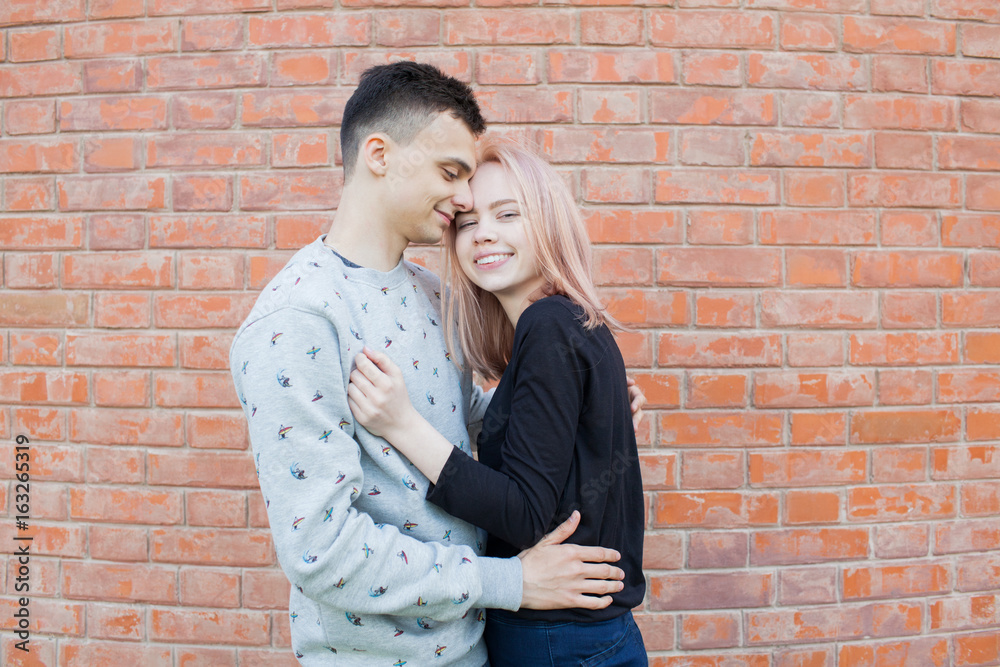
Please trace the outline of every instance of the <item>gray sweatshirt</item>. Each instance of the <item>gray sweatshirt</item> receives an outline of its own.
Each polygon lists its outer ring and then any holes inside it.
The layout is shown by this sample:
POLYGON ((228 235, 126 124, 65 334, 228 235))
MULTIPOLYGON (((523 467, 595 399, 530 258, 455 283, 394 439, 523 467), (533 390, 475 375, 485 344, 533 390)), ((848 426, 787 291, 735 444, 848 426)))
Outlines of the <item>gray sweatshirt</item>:
POLYGON ((386 353, 403 371, 412 404, 446 439, 471 456, 469 424, 481 420, 488 401, 474 383, 453 364, 444 343, 439 279, 419 266, 403 261, 388 273, 350 265, 323 244, 322 237, 299 251, 265 288, 233 341, 229 356, 233 380, 249 425, 249 434, 278 560, 292 585, 289 608, 292 646, 302 665, 483 665, 487 659, 481 638, 485 607, 517 610, 522 592, 520 560, 484 558, 485 532, 444 512, 425 499, 429 481, 403 456, 353 421, 346 394, 354 358, 365 345, 386 353))

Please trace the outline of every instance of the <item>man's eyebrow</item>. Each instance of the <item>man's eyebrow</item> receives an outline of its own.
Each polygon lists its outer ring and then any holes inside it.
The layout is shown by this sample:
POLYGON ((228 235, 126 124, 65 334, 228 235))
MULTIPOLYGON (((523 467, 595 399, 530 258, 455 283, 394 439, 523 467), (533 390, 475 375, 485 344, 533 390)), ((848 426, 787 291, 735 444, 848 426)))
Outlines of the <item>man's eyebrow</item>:
POLYGON ((449 157, 443 161, 452 163, 458 167, 460 172, 464 174, 472 173, 472 168, 469 163, 462 159, 457 157, 449 157))

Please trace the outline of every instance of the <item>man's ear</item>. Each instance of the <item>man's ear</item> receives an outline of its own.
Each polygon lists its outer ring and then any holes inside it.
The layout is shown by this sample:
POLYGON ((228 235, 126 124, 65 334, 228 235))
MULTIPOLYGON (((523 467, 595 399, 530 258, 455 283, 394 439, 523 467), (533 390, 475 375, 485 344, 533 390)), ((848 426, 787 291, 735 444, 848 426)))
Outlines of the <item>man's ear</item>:
POLYGON ((362 157, 367 168, 376 176, 385 176, 387 170, 386 161, 387 154, 391 149, 391 139, 383 133, 375 133, 367 136, 362 146, 362 157))

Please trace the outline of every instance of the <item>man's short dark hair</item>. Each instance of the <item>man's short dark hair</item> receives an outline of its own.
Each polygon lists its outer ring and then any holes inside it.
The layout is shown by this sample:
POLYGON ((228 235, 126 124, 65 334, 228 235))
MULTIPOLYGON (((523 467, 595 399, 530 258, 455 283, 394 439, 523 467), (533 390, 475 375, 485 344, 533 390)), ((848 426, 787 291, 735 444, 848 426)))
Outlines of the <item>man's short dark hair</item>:
POLYGON ((405 61, 371 67, 363 73, 357 88, 346 104, 341 127, 341 145, 345 180, 349 179, 353 172, 361 142, 373 132, 383 132, 400 144, 407 144, 441 112, 450 112, 456 118, 463 121, 474 135, 479 136, 485 129, 485 123, 471 89, 464 83, 445 74, 432 65, 405 61))

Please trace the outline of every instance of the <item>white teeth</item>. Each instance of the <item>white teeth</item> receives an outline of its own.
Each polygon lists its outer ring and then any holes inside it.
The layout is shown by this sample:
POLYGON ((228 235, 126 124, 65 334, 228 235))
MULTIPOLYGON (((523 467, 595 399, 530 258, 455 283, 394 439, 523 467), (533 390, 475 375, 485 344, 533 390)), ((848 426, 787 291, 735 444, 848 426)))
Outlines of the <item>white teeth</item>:
POLYGON ((476 260, 476 265, 482 265, 491 264, 502 260, 507 258, 511 256, 510 254, 493 254, 476 260))

